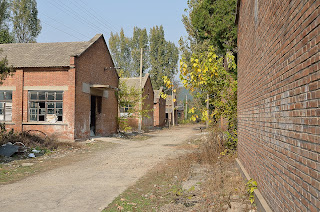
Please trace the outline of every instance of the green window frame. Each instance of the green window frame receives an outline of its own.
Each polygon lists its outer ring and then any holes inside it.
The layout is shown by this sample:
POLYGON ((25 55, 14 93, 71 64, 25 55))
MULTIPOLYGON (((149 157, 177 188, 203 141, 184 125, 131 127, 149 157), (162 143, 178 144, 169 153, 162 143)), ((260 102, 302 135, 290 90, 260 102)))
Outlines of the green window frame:
POLYGON ((53 122, 63 122, 63 96, 64 92, 62 91, 29 91, 28 94, 28 100, 29 98, 28 107, 28 121, 33 122, 48 122, 52 121, 52 117, 53 118, 57 119, 53 122))

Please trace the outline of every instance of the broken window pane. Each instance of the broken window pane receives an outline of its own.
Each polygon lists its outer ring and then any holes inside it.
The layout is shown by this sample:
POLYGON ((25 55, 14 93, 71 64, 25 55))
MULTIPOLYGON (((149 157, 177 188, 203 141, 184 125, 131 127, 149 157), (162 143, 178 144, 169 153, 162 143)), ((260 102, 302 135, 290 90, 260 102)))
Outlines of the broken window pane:
POLYGON ((58 120, 58 121, 62 121, 63 112, 62 107, 63 109, 63 92, 61 91, 36 91, 38 92, 33 91, 29 91, 29 98, 30 96, 29 103, 29 120, 34 121, 46 121, 50 122, 52 115, 56 115, 58 120))
POLYGON ((45 116, 43 115, 39 115, 39 121, 45 121, 45 116))
POLYGON ((55 103, 47 103, 47 108, 54 108, 55 103))
POLYGON ((43 108, 44 110, 45 106, 45 102, 40 102, 38 103, 39 107, 39 108, 43 108))
POLYGON ((54 114, 54 109, 49 109, 48 107, 47 114, 54 114))

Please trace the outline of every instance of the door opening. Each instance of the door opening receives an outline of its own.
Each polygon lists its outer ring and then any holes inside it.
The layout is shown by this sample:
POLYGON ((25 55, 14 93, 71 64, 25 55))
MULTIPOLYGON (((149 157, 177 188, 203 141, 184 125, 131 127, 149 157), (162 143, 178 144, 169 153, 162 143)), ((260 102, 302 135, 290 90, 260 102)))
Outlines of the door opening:
POLYGON ((96 107, 97 109, 96 104, 96 98, 97 100, 96 96, 91 96, 91 106, 90 123, 90 136, 95 136, 96 132, 96 107))

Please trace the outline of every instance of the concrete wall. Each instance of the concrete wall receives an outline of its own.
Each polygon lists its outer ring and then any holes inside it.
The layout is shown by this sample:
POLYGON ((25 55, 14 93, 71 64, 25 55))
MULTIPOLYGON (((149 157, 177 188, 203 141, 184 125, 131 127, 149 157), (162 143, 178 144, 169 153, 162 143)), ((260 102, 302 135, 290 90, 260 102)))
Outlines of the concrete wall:
POLYGON ((240 0, 240 6, 238 24, 238 136, 239 140, 238 149, 238 155, 241 162, 252 178, 257 181, 259 189, 273 211, 320 211, 320 142, 320 61, 319 45, 320 39, 320 0, 272 0, 268 1, 248 0, 240 0))
MULTIPOLYGON (((91 99, 91 95, 103 95, 103 93, 96 92, 92 89, 87 90, 90 85, 94 84, 109 85, 113 87, 118 87, 118 77, 115 69, 108 67, 114 67, 109 51, 103 38, 101 37, 81 55, 75 59, 76 79, 76 95, 75 108, 76 106, 75 115, 76 119, 75 126, 75 134, 76 138, 88 138, 90 135, 90 119, 91 99)), ((115 91, 110 89, 110 90, 105 91, 105 96, 102 97, 102 104, 101 113, 96 112, 96 135, 109 135, 117 132, 118 103, 116 98, 115 91)))

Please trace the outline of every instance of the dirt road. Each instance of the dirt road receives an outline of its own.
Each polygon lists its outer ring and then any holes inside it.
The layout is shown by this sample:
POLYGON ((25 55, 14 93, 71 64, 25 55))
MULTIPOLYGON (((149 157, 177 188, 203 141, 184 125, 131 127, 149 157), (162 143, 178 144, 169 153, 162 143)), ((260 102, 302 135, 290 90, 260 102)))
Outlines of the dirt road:
POLYGON ((182 143, 194 136, 200 133, 194 126, 182 126, 177 127, 173 130, 165 130, 149 133, 151 138, 141 141, 136 141, 111 138, 96 138, 107 143, 110 142, 118 144, 113 147, 103 151, 98 151, 91 153, 90 157, 80 161, 42 173, 12 184, 0 186, 0 211, 8 211, 12 212, 19 211, 60 212, 75 211, 79 212, 86 211, 100 211, 110 203, 110 202, 127 188, 134 183, 156 164, 168 157, 174 157, 183 152, 183 150, 175 148, 175 145, 182 143))

